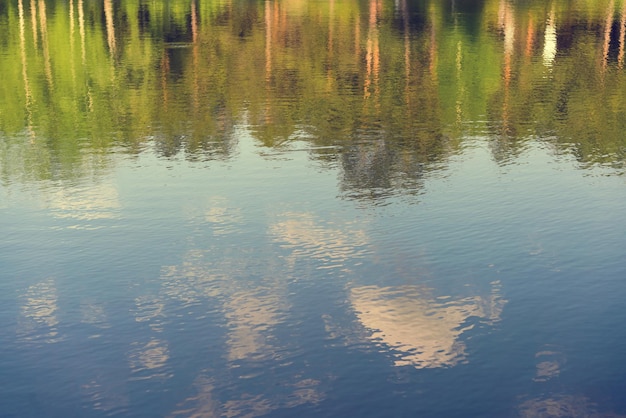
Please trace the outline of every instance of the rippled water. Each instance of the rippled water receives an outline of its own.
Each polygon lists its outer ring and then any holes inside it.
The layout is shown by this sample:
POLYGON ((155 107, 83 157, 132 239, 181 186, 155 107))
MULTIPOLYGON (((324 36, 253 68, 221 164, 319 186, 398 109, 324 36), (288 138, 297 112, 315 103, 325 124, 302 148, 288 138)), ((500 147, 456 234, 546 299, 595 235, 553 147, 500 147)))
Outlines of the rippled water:
POLYGON ((0 336, 0 417, 128 416, 207 417, 285 416, 568 417, 626 416, 625 311, 626 186, 623 174, 626 146, 625 3, 621 1, 352 1, 174 1, 165 2, 15 0, 0 2, 0 336))

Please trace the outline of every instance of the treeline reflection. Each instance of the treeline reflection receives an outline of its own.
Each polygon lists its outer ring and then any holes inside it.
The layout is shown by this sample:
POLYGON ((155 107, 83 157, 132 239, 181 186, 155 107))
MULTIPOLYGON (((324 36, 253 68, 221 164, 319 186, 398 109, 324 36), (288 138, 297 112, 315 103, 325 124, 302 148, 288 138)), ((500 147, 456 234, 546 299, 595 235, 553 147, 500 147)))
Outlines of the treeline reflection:
POLYGON ((432 1, 340 0, 318 3, 303 2, 174 0, 164 3, 142 2, 13 0, 0 9, 0 27, 6 35, 0 48, 0 69, 5 77, 0 90, 2 109, 0 117, 2 176, 6 182, 19 173, 29 179, 79 175, 86 151, 105 154, 115 146, 133 154, 152 146, 163 157, 182 154, 189 159, 230 159, 237 146, 236 126, 247 125, 256 139, 266 147, 278 147, 292 139, 305 139, 318 147, 310 153, 315 158, 340 162, 345 174, 344 187, 357 196, 418 183, 425 170, 442 165, 468 136, 488 136, 496 161, 508 161, 523 149, 524 142, 539 138, 559 150, 571 151, 581 163, 623 165, 626 100, 623 75, 626 2, 616 0, 561 2, 486 0, 469 3, 432 1), (18 154, 23 165, 8 164, 18 154))

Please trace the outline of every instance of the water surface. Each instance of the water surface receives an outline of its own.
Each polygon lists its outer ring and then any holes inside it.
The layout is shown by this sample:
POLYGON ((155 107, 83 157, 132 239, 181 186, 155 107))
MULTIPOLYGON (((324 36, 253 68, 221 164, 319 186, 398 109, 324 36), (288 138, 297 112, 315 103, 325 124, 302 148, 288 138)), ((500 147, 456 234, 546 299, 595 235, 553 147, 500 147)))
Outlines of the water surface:
POLYGON ((626 337, 623 301, 626 297, 626 186, 623 173, 626 147, 626 78, 624 67, 626 4, 622 1, 352 1, 171 1, 167 2, 14 0, 0 2, 0 323, 0 417, 126 416, 205 417, 301 416, 552 417, 626 416, 626 337))

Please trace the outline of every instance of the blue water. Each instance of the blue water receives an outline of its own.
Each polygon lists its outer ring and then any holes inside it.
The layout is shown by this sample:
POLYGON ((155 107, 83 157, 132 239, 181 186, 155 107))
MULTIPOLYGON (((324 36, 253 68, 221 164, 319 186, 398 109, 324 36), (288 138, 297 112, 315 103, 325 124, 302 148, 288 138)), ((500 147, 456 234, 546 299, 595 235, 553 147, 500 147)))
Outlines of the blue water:
MULTIPOLYGON (((420 110, 393 121, 367 113, 354 118, 350 132, 332 124, 353 106, 370 106, 361 87, 338 95, 346 103, 333 110, 320 101, 321 115, 298 113, 306 100, 281 90, 280 76, 269 89, 271 99, 241 101, 238 115, 180 111, 191 98, 181 93, 186 81, 173 80, 169 98, 174 121, 153 114, 142 126, 129 111, 107 130, 74 141, 70 132, 54 137, 47 124, 63 123, 58 113, 40 120, 36 109, 19 132, 12 132, 8 108, 3 106, 0 153, 0 416, 5 417, 222 417, 577 417, 626 416, 625 315, 626 185, 622 168, 619 121, 587 119, 596 142, 566 136, 577 122, 577 97, 568 102, 575 116, 560 126, 562 114, 523 121, 507 132, 507 121, 491 114, 473 117, 463 101, 468 88, 494 74, 459 75, 459 95, 448 108, 447 81, 436 81, 437 101, 413 85, 410 97, 442 104, 440 113, 420 110), (129 141, 125 117, 153 135, 129 141), (207 122, 205 142, 194 148, 192 124, 207 122), (285 136, 279 125, 292 116, 294 129, 285 136), (458 111, 462 121, 445 119, 458 111)), ((418 8, 412 18, 410 37, 385 38, 385 28, 393 27, 393 3, 380 3, 381 46, 411 45, 423 52, 420 43, 432 16, 418 8)), ((543 49, 536 44, 527 64, 551 77, 571 55, 551 55, 548 29, 543 49)), ((369 85, 383 110, 403 94, 386 88, 397 81, 381 72, 369 85)), ((461 9, 440 42, 455 47, 456 30, 481 31, 461 9)), ((262 20, 274 2, 259 3, 252 38, 281 20, 262 20)), ((376 67, 376 39, 363 41, 365 80, 376 67)), ((30 84, 60 95, 60 81, 48 84, 44 66, 30 84)), ((214 20, 228 23, 226 39, 249 36, 233 29, 241 9, 214 20)), ((94 113, 98 110, 97 82, 109 83, 108 62, 102 63, 104 75, 92 73, 94 113)), ((608 71, 620 82, 624 76, 613 40, 608 71)), ((287 75, 293 63, 279 51, 271 71, 287 75)), ((170 53, 171 78, 191 61, 170 53)), ((354 27, 351 20, 336 20, 336 34, 354 27)), ((609 91, 614 108, 620 109, 623 92, 609 91)), ((214 91, 201 90, 198 100, 212 103, 214 91)), ((334 21, 311 7, 309 13, 327 24, 334 21)), ((533 95, 538 107, 551 105, 549 99, 533 95)), ((122 89, 111 94, 110 103, 121 103, 122 89)), ((481 61, 475 48, 463 62, 481 61)), ((488 20, 493 17, 488 7, 475 11, 488 20)), ((150 103, 151 90, 135 97, 150 103)), ((213 68, 217 74, 229 65, 221 61, 213 68)), ((375 33, 365 18, 362 33, 375 33)), ((234 48, 224 61, 240 59, 234 48)), ((602 110, 589 99, 590 114, 602 110)), ((523 82, 512 94, 525 95, 523 82)), ((550 89, 533 80, 533 89, 550 89)), ((514 78, 530 74, 517 68, 514 78)), ((1 30, 14 36, 7 23, 1 30)), ((117 49, 126 35, 117 35, 117 49)), ((79 41, 74 52, 80 62, 79 41)))
POLYGON ((2 326, 3 416, 133 415, 138 416, 284 415, 329 416, 511 416, 541 403, 562 402, 561 408, 617 411, 624 410, 622 357, 626 336, 622 330, 624 289, 622 255, 625 236, 620 217, 626 211, 623 178, 572 170, 573 160, 549 156, 541 146, 531 146, 514 166, 500 167, 491 160, 485 141, 474 137, 448 167, 425 179, 421 193, 389 199, 385 205, 368 205, 341 196, 336 187, 341 171, 309 160, 303 141, 269 157, 242 131, 236 159, 208 164, 174 159, 164 161, 148 151, 135 158, 116 156, 114 169, 92 182, 4 187, 3 192, 11 203, 2 209, 2 326))

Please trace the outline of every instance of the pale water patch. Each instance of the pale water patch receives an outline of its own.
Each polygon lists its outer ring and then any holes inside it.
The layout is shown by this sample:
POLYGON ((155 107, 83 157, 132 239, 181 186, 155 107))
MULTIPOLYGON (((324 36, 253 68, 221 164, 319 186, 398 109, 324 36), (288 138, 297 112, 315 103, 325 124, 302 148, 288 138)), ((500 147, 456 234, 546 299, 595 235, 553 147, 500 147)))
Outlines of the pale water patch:
POLYGON ((25 341, 52 343, 57 343, 64 339, 63 335, 59 333, 58 304, 58 296, 55 279, 49 278, 42 282, 29 286, 21 297, 21 316, 19 321, 17 330, 18 338, 25 341))
POLYGON ((456 299, 434 297, 430 288, 410 286, 387 287, 369 286, 350 288, 350 300, 359 322, 369 331, 372 342, 386 348, 395 357, 394 364, 398 366, 411 365, 418 368, 450 367, 466 360, 467 354, 461 335, 474 327, 468 320, 473 317, 486 321, 491 324, 499 320, 503 308, 506 302, 499 294, 499 284, 494 284, 491 294, 483 296, 474 296, 456 299))

